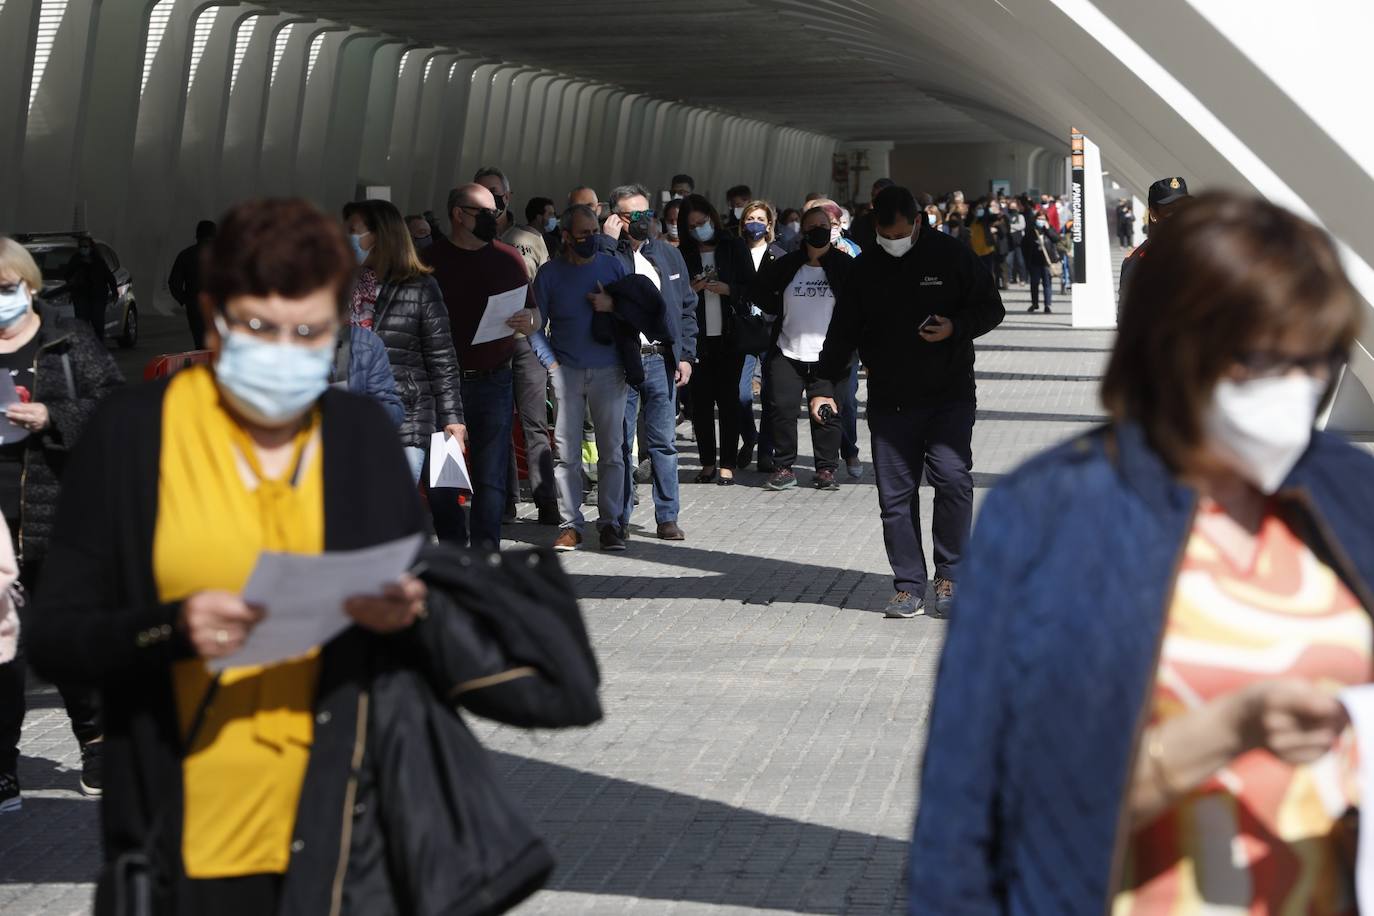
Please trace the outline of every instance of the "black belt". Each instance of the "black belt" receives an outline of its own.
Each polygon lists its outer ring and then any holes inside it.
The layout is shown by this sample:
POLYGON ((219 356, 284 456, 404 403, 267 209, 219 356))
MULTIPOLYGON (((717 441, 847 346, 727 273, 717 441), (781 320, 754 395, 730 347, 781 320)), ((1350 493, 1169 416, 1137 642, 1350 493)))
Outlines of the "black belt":
POLYGON ((460 370, 460 378, 463 380, 476 380, 490 377, 500 372, 509 370, 513 367, 509 361, 502 365, 491 369, 471 370, 460 370))
POLYGON ((665 345, 657 344, 641 346, 641 356, 650 356, 665 355, 669 352, 669 348, 665 345))

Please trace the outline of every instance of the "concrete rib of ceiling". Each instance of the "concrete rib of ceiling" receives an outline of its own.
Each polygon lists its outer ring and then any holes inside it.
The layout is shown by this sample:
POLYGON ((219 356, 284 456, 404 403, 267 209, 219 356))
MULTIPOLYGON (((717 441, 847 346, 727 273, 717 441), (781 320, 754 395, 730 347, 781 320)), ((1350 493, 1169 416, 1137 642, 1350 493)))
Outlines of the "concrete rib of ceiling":
POLYGON ((376 30, 523 65, 540 67, 666 99, 675 99, 839 138, 971 142, 1044 137, 1032 126, 1025 126, 993 95, 966 103, 969 36, 924 29, 922 22, 947 26, 933 0, 693 0, 689 2, 598 0, 467 0, 447 6, 407 0, 275 0, 265 5, 376 30))

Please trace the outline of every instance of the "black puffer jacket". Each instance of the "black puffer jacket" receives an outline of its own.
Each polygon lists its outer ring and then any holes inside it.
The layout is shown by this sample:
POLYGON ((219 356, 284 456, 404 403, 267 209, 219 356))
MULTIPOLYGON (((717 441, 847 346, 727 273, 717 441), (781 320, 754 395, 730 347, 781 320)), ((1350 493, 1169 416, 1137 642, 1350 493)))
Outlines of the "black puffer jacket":
POLYGON ((56 514, 62 475, 70 448, 75 444, 97 404, 110 390, 123 384, 123 377, 108 350, 97 340, 85 322, 68 322, 46 316, 38 332, 39 348, 34 365, 35 381, 32 401, 47 406, 51 423, 41 434, 28 436, 24 444, 24 467, 17 540, 20 559, 26 566, 42 562, 56 514))
POLYGON ((397 389, 405 408, 405 418, 400 429, 402 444, 427 449, 432 433, 446 426, 465 422, 459 383, 459 366, 450 328, 448 313, 438 285, 430 276, 401 283, 384 283, 379 291, 372 329, 385 344, 396 380, 397 389))

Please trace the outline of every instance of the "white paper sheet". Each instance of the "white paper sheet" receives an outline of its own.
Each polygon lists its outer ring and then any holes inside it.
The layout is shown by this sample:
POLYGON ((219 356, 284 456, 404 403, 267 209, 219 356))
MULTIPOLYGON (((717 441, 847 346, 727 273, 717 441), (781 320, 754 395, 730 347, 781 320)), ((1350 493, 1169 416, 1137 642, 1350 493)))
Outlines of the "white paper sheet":
POLYGON ((353 623, 344 613, 343 604, 349 597, 379 594, 385 586, 396 581, 413 563, 423 538, 418 534, 365 549, 310 555, 262 552, 243 591, 244 601, 266 608, 266 616, 251 632, 243 647, 236 654, 209 661, 210 670, 219 671, 229 667, 269 664, 296 657, 328 641, 353 623))
POLYGON ((429 488, 452 488, 472 491, 473 488, 460 442, 442 431, 432 434, 429 459, 429 488))
MULTIPOLYGON (((1359 760, 1358 789, 1362 812, 1372 810, 1367 801, 1374 798, 1374 685, 1362 685, 1341 690, 1340 699, 1347 711, 1354 729, 1359 760)), ((1361 913, 1374 913, 1374 835, 1374 831, 1365 827, 1371 820, 1362 813, 1356 860, 1356 887, 1358 908, 1361 913)))
POLYGON ((13 423, 5 417, 4 410, 7 406, 21 402, 20 398, 12 377, 8 371, 0 370, 0 444, 6 445, 16 443, 28 437, 30 431, 13 423))
POLYGON ((490 296, 472 342, 473 346, 511 336, 516 332, 505 322, 526 306, 528 285, 524 285, 518 288, 490 296))

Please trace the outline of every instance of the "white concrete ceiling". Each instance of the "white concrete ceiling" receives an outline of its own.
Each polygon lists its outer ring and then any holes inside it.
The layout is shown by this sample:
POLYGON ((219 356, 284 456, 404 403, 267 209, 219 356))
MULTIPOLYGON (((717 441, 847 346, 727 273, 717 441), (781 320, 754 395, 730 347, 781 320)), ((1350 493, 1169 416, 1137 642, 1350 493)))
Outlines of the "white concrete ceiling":
MULTIPOLYGON (((563 72, 667 99, 677 99, 841 138, 970 142, 1005 139, 1047 140, 1047 130, 1021 122, 995 78, 987 79, 984 93, 970 76, 986 53, 946 16, 954 0, 867 0, 643 0, 466 0, 441 4, 404 0, 279 0, 278 7, 373 29, 428 44, 452 47, 506 61, 563 72)), ((1063 142, 1058 124, 1051 136, 1063 142)))

